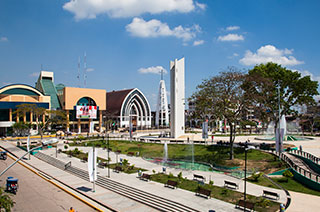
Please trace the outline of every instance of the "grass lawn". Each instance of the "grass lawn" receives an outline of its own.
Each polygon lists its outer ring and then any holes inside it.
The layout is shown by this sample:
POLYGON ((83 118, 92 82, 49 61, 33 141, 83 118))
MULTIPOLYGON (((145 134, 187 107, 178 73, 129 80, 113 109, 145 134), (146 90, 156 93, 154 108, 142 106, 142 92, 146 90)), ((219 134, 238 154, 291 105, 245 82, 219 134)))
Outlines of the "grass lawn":
MULTIPOLYGON (((213 185, 205 184, 200 186, 206 189, 211 190, 211 197, 227 202, 234 204, 235 204, 241 199, 243 199, 243 193, 220 187, 213 185)), ((165 174, 160 173, 152 175, 151 176, 151 180, 164 184, 169 180, 177 181, 178 183, 178 188, 184 189, 187 190, 194 192, 198 189, 199 184, 197 181, 189 180, 183 178, 179 178, 171 174, 167 175, 165 174)), ((279 209, 279 203, 260 197, 250 196, 252 195, 247 195, 247 200, 250 202, 255 203, 255 210, 258 211, 275 211, 279 209)))
MULTIPOLYGON (((140 170, 142 171, 146 171, 148 170, 144 169, 137 167, 136 168, 134 164, 129 165, 131 164, 129 163, 120 165, 120 163, 110 163, 109 166, 112 170, 113 169, 117 166, 121 166, 123 170, 123 172, 129 174, 136 173, 140 170)), ((88 155, 87 153, 83 153, 82 151, 73 150, 73 151, 69 150, 69 151, 63 151, 63 153, 70 155, 70 151, 71 151, 72 152, 72 156, 80 159, 83 160, 87 161, 88 155)), ((100 162, 106 162, 109 161, 105 159, 100 157, 97 157, 97 160, 100 162)), ((107 165, 106 168, 108 167, 107 165)))
MULTIPOLYGON (((287 180, 283 177, 274 177, 271 179, 280 185, 284 188, 290 191, 300 192, 303 193, 320 196, 320 192, 318 191, 313 190, 296 181, 295 179, 291 178, 288 179, 288 182, 285 181, 287 180)), ((250 182, 260 185, 273 188, 278 188, 267 179, 263 176, 259 178, 257 182, 253 181, 249 179, 247 180, 250 182)))
MULTIPOLYGON (((213 145, 200 145, 194 144, 194 160, 197 162, 202 162, 211 164, 215 166, 236 167, 244 168, 244 162, 245 156, 243 148, 234 148, 234 160, 229 160, 229 147, 225 147, 213 145)), ((114 140, 109 140, 109 147, 114 151, 121 151, 122 154, 128 154, 128 152, 139 153, 139 155, 148 158, 164 157, 164 151, 163 144, 153 143, 145 143, 114 140)), ((257 171, 261 171, 265 173, 271 173, 286 168, 286 164, 271 154, 255 150, 248 150, 248 170, 254 169, 257 171)), ((192 146, 189 144, 168 144, 168 155, 171 160, 192 160, 192 146)), ((107 147, 106 141, 99 141, 85 142, 84 140, 81 144, 71 143, 70 146, 90 146, 94 145, 98 147, 107 147)))

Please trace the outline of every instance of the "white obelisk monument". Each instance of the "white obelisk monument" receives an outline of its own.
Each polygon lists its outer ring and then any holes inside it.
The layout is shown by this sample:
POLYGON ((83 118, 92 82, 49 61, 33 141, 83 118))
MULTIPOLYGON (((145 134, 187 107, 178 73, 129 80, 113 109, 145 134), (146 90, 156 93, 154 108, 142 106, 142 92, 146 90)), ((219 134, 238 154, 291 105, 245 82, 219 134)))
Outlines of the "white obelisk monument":
POLYGON ((156 120, 155 125, 158 127, 165 127, 169 126, 169 119, 168 108, 167 95, 166 91, 165 82, 163 79, 163 70, 161 70, 161 78, 159 88, 158 96, 157 101, 156 116, 156 120))
POLYGON ((171 137, 175 138, 179 137, 185 133, 185 59, 183 58, 179 60, 175 59, 175 61, 170 61, 170 106, 171 104, 170 111, 170 121, 171 137))

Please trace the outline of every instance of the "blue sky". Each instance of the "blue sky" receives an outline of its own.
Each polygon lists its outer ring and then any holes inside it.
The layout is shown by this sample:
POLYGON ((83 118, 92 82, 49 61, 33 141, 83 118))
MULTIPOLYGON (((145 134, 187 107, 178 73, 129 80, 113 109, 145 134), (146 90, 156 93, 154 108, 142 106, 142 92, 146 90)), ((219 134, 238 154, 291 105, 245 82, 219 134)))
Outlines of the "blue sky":
MULTIPOLYGON (((161 68, 169 71, 169 61, 185 56, 186 62, 186 97, 190 96, 197 86, 204 79, 217 74, 230 66, 235 66, 241 69, 248 70, 256 64, 274 61, 290 69, 299 71, 304 75, 311 75, 313 80, 320 81, 319 61, 320 15, 320 2, 316 0, 301 1, 297 0, 151 0, 74 0, 0 0, 0 86, 15 83, 34 85, 41 68, 55 72, 55 83, 62 83, 68 86, 79 86, 77 79, 78 57, 81 61, 81 80, 83 76, 84 51, 87 56, 87 80, 86 87, 106 89, 108 91, 137 87, 146 95, 153 109, 154 108, 160 77, 158 73, 161 68)), ((165 74, 164 78, 169 91, 169 75, 165 74)), ((82 79, 79 85, 85 86, 82 79)))

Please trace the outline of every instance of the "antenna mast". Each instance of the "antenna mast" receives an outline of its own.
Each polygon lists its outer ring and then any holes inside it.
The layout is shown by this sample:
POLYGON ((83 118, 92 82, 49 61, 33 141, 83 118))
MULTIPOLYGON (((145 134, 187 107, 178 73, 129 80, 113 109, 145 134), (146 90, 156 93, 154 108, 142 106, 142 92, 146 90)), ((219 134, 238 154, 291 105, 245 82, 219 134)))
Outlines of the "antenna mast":
POLYGON ((80 55, 78 58, 78 73, 77 77, 78 81, 78 86, 81 87, 80 76, 80 55))
POLYGON ((84 52, 84 89, 86 86, 86 80, 87 76, 86 73, 87 69, 86 58, 86 52, 84 52))

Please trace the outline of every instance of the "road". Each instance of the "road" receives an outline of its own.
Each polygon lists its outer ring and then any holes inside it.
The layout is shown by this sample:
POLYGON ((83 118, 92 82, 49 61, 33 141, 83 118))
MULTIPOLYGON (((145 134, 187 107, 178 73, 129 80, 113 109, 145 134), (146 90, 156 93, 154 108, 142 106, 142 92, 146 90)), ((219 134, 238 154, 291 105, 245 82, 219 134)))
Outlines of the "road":
MULTIPOLYGON (((16 195, 12 195, 13 200, 16 202, 14 206, 12 211, 27 212, 33 211, 58 212, 66 212, 72 206, 77 212, 84 211, 95 211, 90 207, 65 192, 52 184, 46 181, 40 177, 19 164, 16 164, 3 175, 0 179, 0 183, 1 187, 5 187, 7 177, 12 176, 19 179, 19 187, 18 191, 16 195)), ((0 159, 0 170, 3 170, 13 162, 12 158, 7 157, 9 158, 5 161, 0 159)))

